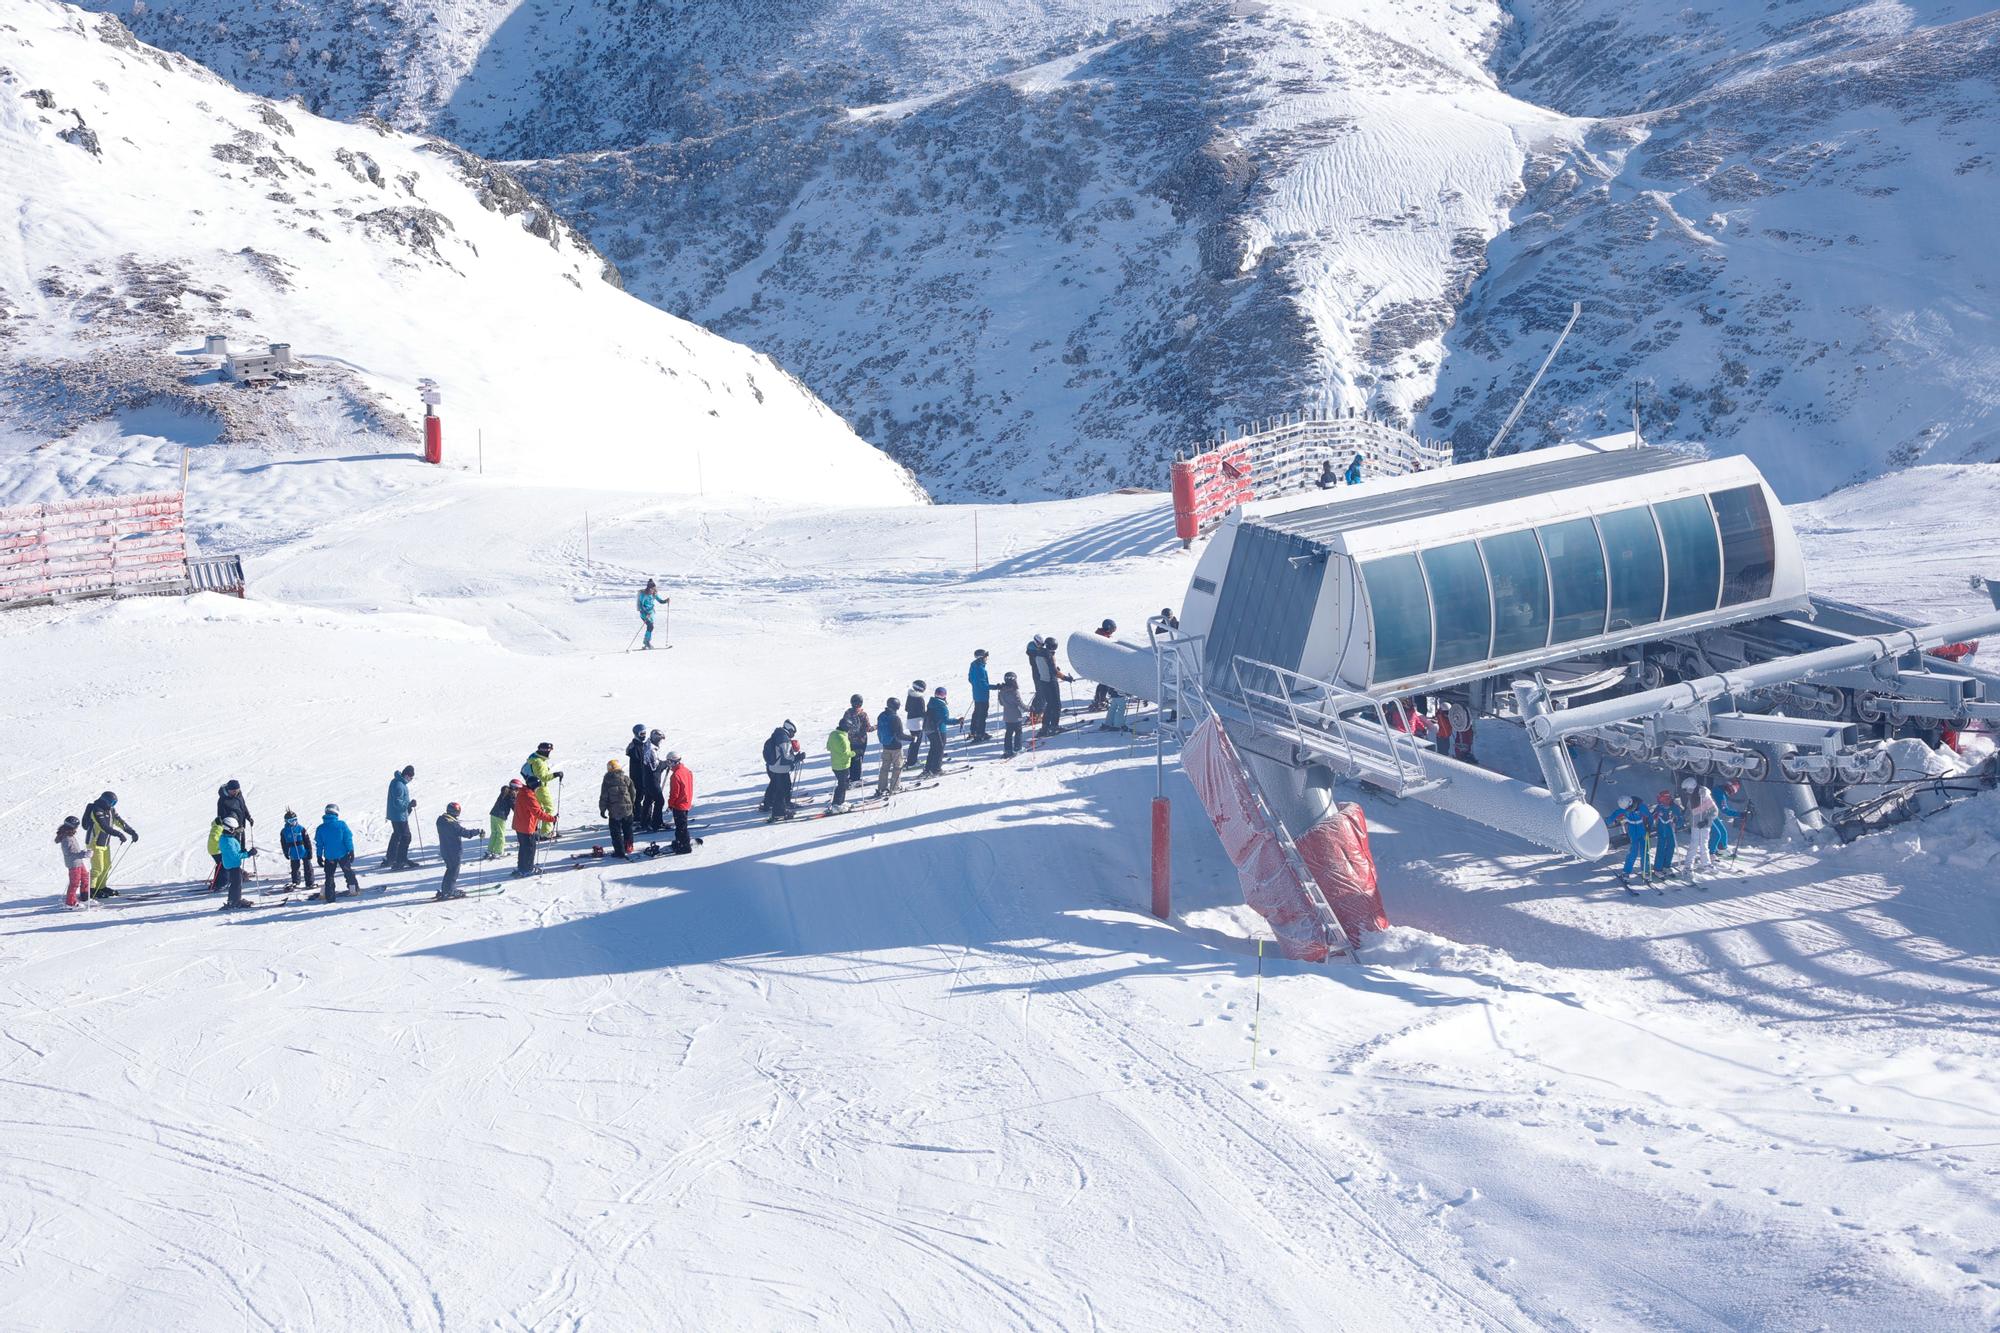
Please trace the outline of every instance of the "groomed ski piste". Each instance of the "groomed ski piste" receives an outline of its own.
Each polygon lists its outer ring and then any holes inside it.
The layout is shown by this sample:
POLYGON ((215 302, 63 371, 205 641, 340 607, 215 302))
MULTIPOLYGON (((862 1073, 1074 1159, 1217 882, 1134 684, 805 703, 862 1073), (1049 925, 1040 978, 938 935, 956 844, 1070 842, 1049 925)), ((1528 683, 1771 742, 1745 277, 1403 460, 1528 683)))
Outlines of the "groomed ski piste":
MULTIPOLYGON (((1629 900, 1604 867, 1581 868, 1417 805, 1366 802, 1392 919, 1355 965, 1260 961, 1233 872, 1176 772, 1175 918, 1146 915, 1149 746, 1079 728, 1004 766, 983 746, 968 769, 877 811, 771 826, 755 815, 761 739, 788 717, 814 757, 852 691, 876 707, 918 676, 959 689, 974 647, 1019 672, 1028 635, 1142 618, 1177 597, 1191 568, 1157 494, 979 509, 950 507, 780 508, 548 488, 389 459, 314 459, 311 485, 281 488, 223 455, 196 457, 192 525, 248 548, 251 595, 90 602, 0 616, 8 786, 0 812, 1 1324, 4 1328, 1991 1328, 2000 1313, 1996 798, 1824 854, 1755 843, 1710 887, 1629 900), (557 843, 540 878, 458 903, 437 903, 429 823, 454 798, 473 821, 539 740, 555 742, 566 822, 595 818, 595 784, 637 721, 660 728, 695 771, 697 854, 556 870, 586 839, 557 843), (109 786, 141 836, 113 877, 126 890, 203 879, 215 788, 235 777, 272 848, 281 811, 341 803, 362 844, 360 896, 225 915, 204 891, 63 910, 54 825, 109 786), (386 782, 416 765, 420 871, 379 874, 386 782), (631 652, 633 591, 651 574, 672 598, 671 651, 631 652)), ((1962 568, 2000 567, 1993 469, 1920 469, 1797 511, 1823 587, 1927 614, 1964 608, 1962 568)), ((512 858, 470 865, 465 888, 503 883, 512 858)), ((828 790, 822 758, 801 789, 828 790)))

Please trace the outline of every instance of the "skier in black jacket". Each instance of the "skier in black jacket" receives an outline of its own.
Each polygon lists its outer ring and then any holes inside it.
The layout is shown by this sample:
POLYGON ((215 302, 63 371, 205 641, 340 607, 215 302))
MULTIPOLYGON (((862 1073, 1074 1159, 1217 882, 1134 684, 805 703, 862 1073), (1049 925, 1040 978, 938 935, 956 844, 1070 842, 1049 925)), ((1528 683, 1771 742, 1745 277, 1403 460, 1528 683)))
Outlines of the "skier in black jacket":
POLYGON ((903 706, 903 712, 911 737, 906 751, 904 763, 906 768, 914 768, 920 758, 922 743, 922 721, 928 701, 927 688, 923 680, 918 679, 913 682, 910 692, 906 695, 903 706))
POLYGON ((462 857, 464 839, 478 840, 481 836, 478 830, 460 824, 461 806, 455 801, 447 804, 444 812, 436 820, 437 842, 444 869, 442 885, 435 896, 439 900, 465 897, 464 892, 456 888, 462 857))
POLYGON ((792 802, 793 773, 803 761, 795 740, 797 726, 789 719, 775 729, 764 745, 762 754, 769 780, 761 807, 775 819, 790 819, 795 811, 792 802))
POLYGON ((849 709, 839 718, 838 727, 847 734, 853 756, 848 771, 849 785, 858 785, 862 780, 863 762, 873 724, 863 704, 862 696, 858 693, 851 696, 849 709))
POLYGON ((238 822, 239 828, 238 836, 243 846, 245 857, 254 855, 256 841, 250 831, 255 821, 250 814, 239 780, 231 779, 218 789, 216 818, 234 817, 238 822))

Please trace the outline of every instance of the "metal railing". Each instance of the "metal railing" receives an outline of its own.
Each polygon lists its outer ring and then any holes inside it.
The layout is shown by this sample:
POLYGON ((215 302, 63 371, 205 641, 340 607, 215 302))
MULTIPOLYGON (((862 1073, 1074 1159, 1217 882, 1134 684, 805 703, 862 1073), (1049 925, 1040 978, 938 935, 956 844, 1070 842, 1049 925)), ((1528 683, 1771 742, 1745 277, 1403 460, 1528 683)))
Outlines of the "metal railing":
POLYGON ((1384 702, 1278 666, 1238 656, 1230 665, 1237 695, 1255 731, 1305 750, 1342 774, 1401 796, 1440 785, 1441 780, 1429 774, 1425 761, 1426 749, 1414 735, 1390 724, 1384 702))

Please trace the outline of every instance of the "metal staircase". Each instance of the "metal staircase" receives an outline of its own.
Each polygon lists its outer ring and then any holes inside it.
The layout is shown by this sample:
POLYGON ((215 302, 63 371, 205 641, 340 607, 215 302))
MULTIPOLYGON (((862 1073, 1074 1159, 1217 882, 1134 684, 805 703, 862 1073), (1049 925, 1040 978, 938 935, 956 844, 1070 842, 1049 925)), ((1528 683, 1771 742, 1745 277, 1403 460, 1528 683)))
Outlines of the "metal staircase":
POLYGON ((1444 779, 1429 772, 1426 763, 1427 748, 1414 735, 1391 726, 1383 702, 1275 665, 1238 656, 1231 662, 1235 699, 1251 732, 1290 745, 1297 753, 1325 764, 1338 775, 1363 782, 1399 797, 1443 786, 1444 779))

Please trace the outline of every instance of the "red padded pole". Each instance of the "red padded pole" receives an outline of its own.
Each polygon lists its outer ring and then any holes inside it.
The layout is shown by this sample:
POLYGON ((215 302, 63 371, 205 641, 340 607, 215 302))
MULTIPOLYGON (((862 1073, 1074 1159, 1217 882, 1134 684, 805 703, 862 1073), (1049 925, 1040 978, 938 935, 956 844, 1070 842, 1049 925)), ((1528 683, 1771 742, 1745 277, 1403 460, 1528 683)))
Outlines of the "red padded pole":
POLYGON ((1158 919, 1165 920, 1171 916, 1170 832, 1170 799, 1160 795, 1152 801, 1152 912, 1158 919))

